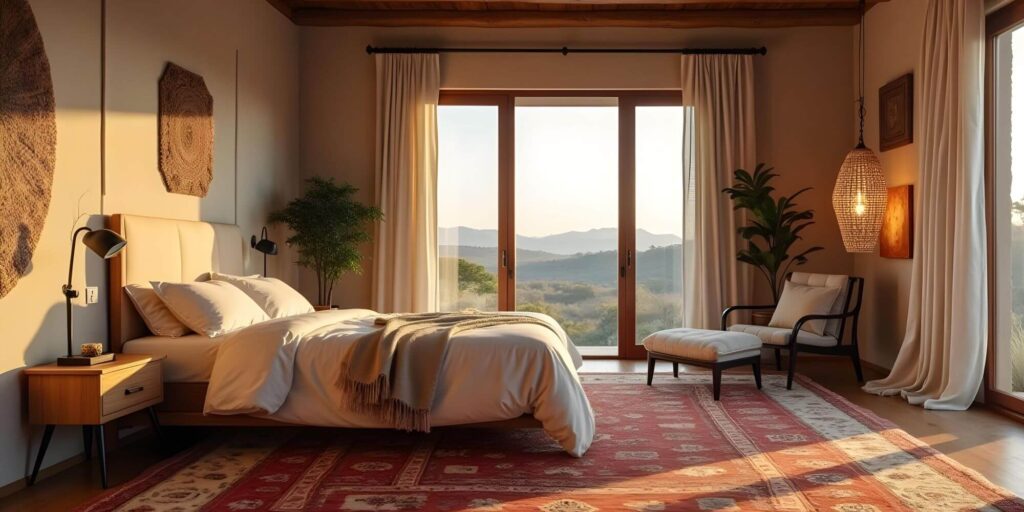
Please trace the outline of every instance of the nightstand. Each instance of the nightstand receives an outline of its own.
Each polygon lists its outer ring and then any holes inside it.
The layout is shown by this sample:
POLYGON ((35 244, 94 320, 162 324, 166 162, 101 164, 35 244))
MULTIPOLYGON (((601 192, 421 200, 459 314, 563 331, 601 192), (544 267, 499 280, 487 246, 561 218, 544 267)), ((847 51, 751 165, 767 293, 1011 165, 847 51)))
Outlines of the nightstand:
POLYGON ((44 434, 28 485, 34 484, 56 425, 82 425, 86 459, 91 458, 94 431, 100 459, 103 488, 107 487, 106 454, 104 436, 104 424, 142 409, 148 410, 155 432, 160 435, 159 423, 153 407, 163 401, 163 387, 161 361, 163 357, 134 354, 117 354, 114 361, 90 366, 59 366, 54 363, 33 367, 25 370, 28 380, 29 420, 32 425, 45 425, 44 434))

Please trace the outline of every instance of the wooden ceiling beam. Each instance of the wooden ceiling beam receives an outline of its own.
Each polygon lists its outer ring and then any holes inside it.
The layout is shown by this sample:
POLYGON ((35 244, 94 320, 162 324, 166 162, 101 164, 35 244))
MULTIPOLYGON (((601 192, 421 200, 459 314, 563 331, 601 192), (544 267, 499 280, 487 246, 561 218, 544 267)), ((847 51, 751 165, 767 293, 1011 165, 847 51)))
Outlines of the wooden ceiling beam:
POLYGON ((744 9, 662 10, 574 10, 570 11, 542 10, 527 11, 465 10, 357 10, 293 8, 291 18, 297 25, 314 26, 375 26, 384 27, 429 26, 509 28, 578 27, 628 27, 647 28, 770 27, 854 25, 859 21, 858 9, 790 9, 766 10, 744 9))

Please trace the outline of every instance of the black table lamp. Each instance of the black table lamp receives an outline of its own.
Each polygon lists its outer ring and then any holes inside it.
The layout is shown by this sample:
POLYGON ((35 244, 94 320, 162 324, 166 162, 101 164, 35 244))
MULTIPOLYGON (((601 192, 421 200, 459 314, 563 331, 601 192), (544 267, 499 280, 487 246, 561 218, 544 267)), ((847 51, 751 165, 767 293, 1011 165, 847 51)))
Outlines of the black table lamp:
POLYGON ((89 365, 105 361, 100 361, 95 358, 80 356, 72 356, 72 299, 79 297, 79 292, 73 288, 72 283, 76 244, 79 233, 86 232, 82 239, 82 243, 88 247, 91 251, 107 260, 117 254, 126 246, 126 241, 119 235, 107 229, 93 230, 88 227, 81 227, 73 233, 71 244, 71 253, 67 284, 62 286, 62 291, 66 299, 67 327, 67 357, 58 358, 58 365, 89 365))
POLYGON ((263 253, 263 274, 265 278, 267 274, 267 255, 277 255, 278 251, 278 247, 276 243, 267 238, 267 227, 263 226, 261 233, 261 238, 257 239, 255 235, 252 236, 250 242, 251 247, 257 251, 263 253))

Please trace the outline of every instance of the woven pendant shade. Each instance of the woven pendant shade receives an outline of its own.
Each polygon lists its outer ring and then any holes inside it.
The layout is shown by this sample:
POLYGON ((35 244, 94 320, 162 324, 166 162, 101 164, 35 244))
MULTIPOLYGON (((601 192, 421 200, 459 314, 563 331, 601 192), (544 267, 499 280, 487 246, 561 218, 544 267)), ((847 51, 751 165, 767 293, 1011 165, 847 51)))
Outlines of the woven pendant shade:
POLYGON ((848 253, 872 253, 876 246, 887 202, 887 192, 886 183, 879 160, 871 150, 859 145, 847 155, 838 175, 832 198, 833 205, 841 231, 843 242, 848 253))

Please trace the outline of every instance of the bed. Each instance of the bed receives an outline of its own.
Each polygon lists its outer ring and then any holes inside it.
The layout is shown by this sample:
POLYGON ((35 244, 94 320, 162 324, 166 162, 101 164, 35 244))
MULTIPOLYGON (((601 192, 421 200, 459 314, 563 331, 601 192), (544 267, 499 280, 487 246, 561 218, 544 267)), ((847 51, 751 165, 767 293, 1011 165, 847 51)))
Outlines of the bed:
MULTIPOLYGON (((375 312, 367 310, 334 310, 269 321, 215 339, 195 334, 175 338, 152 336, 122 287, 152 281, 181 282, 202 280, 211 272, 245 275, 246 246, 239 228, 232 225, 115 214, 108 217, 108 227, 129 241, 125 250, 110 261, 110 343, 112 352, 164 355, 165 399, 157 412, 165 425, 261 426, 302 425, 354 428, 382 428, 378 419, 340 407, 339 389, 331 386, 347 353, 346 336, 351 332, 374 328, 375 312), (292 352, 279 348, 278 337, 305 332, 292 352), (270 390, 255 398, 249 390, 262 386, 270 390), (267 395, 281 397, 270 405, 264 404, 267 395)), ((488 327, 453 336, 430 415, 430 427, 462 426, 514 428, 542 428, 569 453, 581 457, 594 437, 594 416, 575 371, 581 359, 570 341, 558 346, 551 331, 535 325, 526 324, 488 327)))

